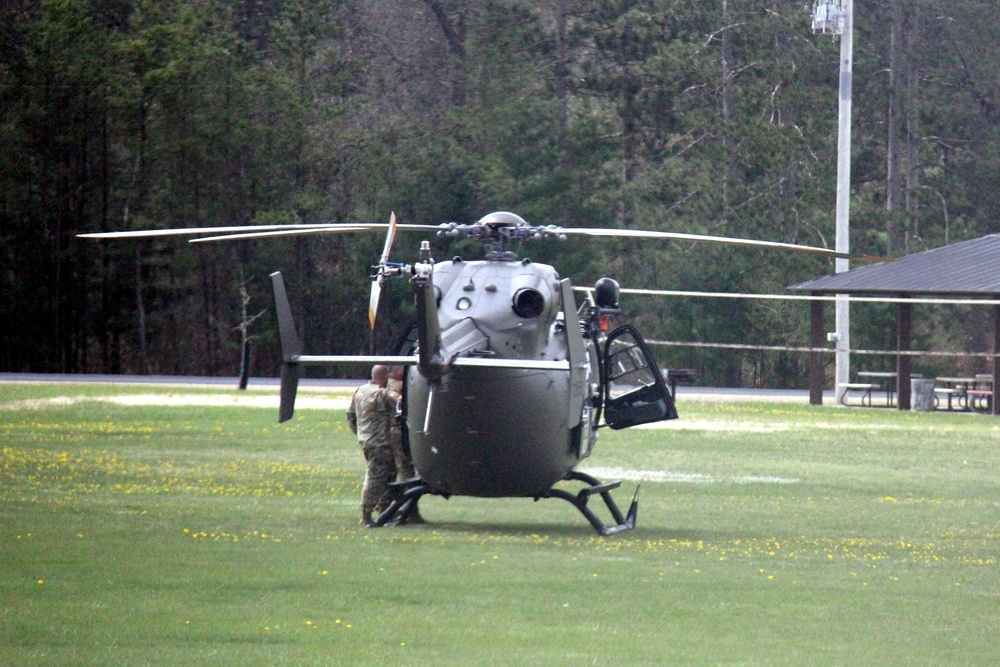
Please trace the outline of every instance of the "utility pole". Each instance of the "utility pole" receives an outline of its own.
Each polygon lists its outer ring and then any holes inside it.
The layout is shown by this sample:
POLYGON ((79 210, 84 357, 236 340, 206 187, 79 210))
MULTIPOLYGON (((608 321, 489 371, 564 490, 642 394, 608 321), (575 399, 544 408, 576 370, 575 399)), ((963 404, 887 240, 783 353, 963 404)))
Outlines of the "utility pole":
MULTIPOLYGON (((849 237, 851 146, 852 78, 853 40, 853 0, 817 0, 813 7, 813 33, 840 36, 840 56, 836 209, 836 251, 841 254, 850 252, 849 237)), ((838 294, 836 302, 835 333, 831 338, 835 341, 835 396, 838 404, 843 392, 842 385, 850 382, 850 310, 847 295, 838 294)), ((838 258, 835 262, 835 273, 841 273, 849 270, 849 260, 838 258)))

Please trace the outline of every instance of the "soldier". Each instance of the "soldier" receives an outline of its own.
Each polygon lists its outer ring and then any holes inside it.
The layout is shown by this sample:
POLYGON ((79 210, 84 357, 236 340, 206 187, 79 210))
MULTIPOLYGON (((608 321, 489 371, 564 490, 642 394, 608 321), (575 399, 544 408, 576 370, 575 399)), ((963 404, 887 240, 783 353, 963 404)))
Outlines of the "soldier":
POLYGON ((350 428, 357 435, 367 463, 367 467, 362 496, 362 524, 373 525, 373 512, 380 512, 387 508, 392 499, 387 485, 395 475, 394 454, 390 430, 395 420, 397 405, 402 396, 388 387, 389 372, 385 366, 377 365, 372 368, 370 382, 358 388, 352 398, 347 417, 350 428))
MULTIPOLYGON (((402 439, 402 425, 398 420, 394 420, 391 432, 391 438, 397 475, 397 481, 403 481, 417 476, 410 453, 404 449, 402 439)), ((388 387, 402 395, 403 387, 404 367, 398 365, 391 368, 388 387)), ((412 524, 425 523, 424 519, 420 516, 418 507, 414 506, 405 523, 412 524)))

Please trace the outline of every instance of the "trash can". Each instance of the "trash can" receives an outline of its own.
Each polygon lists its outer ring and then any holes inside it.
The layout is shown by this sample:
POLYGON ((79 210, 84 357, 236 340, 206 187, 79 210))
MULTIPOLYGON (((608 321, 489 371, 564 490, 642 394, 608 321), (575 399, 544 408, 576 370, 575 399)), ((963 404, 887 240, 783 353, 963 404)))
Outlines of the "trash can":
POLYGON ((911 379, 911 409, 917 411, 925 411, 929 412, 935 410, 934 399, 934 387, 935 381, 932 379, 911 379))

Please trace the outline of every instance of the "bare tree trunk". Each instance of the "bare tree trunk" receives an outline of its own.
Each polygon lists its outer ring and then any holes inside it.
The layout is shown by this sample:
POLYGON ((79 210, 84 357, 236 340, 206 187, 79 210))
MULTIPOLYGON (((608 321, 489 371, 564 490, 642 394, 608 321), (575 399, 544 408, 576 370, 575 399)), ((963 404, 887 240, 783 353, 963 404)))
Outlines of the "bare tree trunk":
POLYGON ((251 299, 247 285, 242 261, 239 265, 239 287, 241 302, 241 323, 236 327, 241 333, 241 356, 239 389, 243 390, 247 388, 250 371, 250 348, 252 337, 249 333, 250 327, 265 314, 267 310, 263 310, 252 316, 248 315, 248 309, 251 299))
MULTIPOLYGON (((139 146, 133 173, 131 190, 136 196, 136 209, 142 211, 146 201, 147 188, 146 153, 148 138, 148 106, 145 93, 139 99, 139 146)), ((146 314, 143 297, 142 266, 142 256, 137 244, 135 254, 135 260, 134 289, 135 293, 140 357, 140 374, 150 374, 150 368, 147 339, 147 327, 146 314)), ((123 229, 127 230, 129 226, 130 208, 128 199, 126 199, 123 214, 123 229)))
POLYGON ((559 171, 566 171, 569 167, 569 158, 567 150, 567 135, 569 121, 568 104, 568 51, 566 42, 567 20, 566 0, 557 0, 556 4, 555 57, 555 81, 558 110, 558 127, 557 148, 559 155, 559 171))
MULTIPOLYGON (((907 159, 906 184, 906 211, 910 214, 915 213, 918 205, 917 191, 921 186, 920 174, 921 164, 919 149, 919 70, 916 59, 916 53, 922 40, 920 14, 920 2, 915 2, 912 6, 906 44, 907 66, 907 97, 906 150, 907 159)), ((920 237, 919 224, 915 222, 911 234, 915 240, 920 237)), ((916 221, 916 216, 911 216, 916 221)))
POLYGON ((457 12, 449 13, 439 0, 424 0, 425 4, 429 7, 443 33, 450 52, 453 56, 452 91, 451 100, 456 107, 465 104, 465 63, 466 59, 465 44, 465 37, 461 14, 457 12))
POLYGON ((733 70, 732 37, 729 29, 730 21, 728 0, 722 0, 722 24, 721 39, 722 121, 723 127, 722 131, 723 145, 726 157, 726 164, 723 173, 722 193, 723 201, 722 213, 724 224, 728 214, 729 187, 731 182, 732 162, 732 142, 729 129, 733 118, 732 81, 734 75, 733 70))
POLYGON ((623 74, 621 116, 622 121, 621 154, 622 165, 621 170, 621 195, 619 199, 619 219, 624 228, 632 228, 634 221, 634 207, 630 199, 629 186, 635 178, 638 147, 639 117, 640 113, 637 102, 637 98, 640 87, 636 74, 631 71, 628 64, 625 64, 625 70, 623 74))
POLYGON ((903 25, 902 0, 891 0, 891 24, 889 62, 889 100, 887 122, 887 162, 886 207, 889 214, 887 224, 887 254, 891 256, 900 246, 900 225, 904 204, 904 196, 901 151, 901 101, 902 78, 903 25))
POLYGON ((150 373, 150 368, 148 351, 146 314, 143 297, 142 266, 142 261, 140 252, 137 245, 135 255, 135 293, 138 322, 138 327, 140 354, 140 374, 146 375, 150 373))

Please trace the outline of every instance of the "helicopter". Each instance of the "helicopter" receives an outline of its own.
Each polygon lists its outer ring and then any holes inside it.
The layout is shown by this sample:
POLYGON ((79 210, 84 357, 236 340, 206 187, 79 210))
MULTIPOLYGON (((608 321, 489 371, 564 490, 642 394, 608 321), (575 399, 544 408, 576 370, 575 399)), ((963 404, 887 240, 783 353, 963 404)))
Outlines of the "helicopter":
POLYGON ((407 279, 413 290, 415 317, 389 355, 307 355, 296 327, 282 273, 271 274, 282 352, 279 422, 291 420, 303 367, 359 362, 406 367, 400 411, 404 448, 410 452, 418 476, 392 484, 396 499, 374 521, 375 527, 408 520, 422 496, 497 498, 563 499, 575 507, 601 536, 635 528, 638 509, 638 486, 624 514, 611 494, 622 480, 602 481, 575 468, 593 453, 601 428, 621 429, 678 417, 674 397, 639 331, 629 324, 611 325, 622 316, 619 284, 611 277, 600 278, 578 304, 570 279, 561 277, 555 267, 519 257, 511 248, 512 243, 577 236, 613 236, 717 242, 811 252, 838 258, 841 254, 828 249, 785 243, 667 232, 531 225, 515 213, 500 211, 489 214, 474 223, 398 224, 393 213, 388 223, 356 223, 218 227, 84 234, 88 238, 117 238, 182 234, 198 236, 192 242, 226 241, 290 235, 388 230, 380 262, 373 267, 368 322, 374 330, 380 293, 386 280, 407 279), (447 239, 466 238, 480 242, 485 250, 484 259, 434 261, 429 241, 423 240, 412 264, 388 261, 397 230, 419 231, 447 239), (612 520, 606 523, 589 505, 592 497, 599 496, 612 520), (584 485, 574 494, 562 487, 571 481, 584 485))

